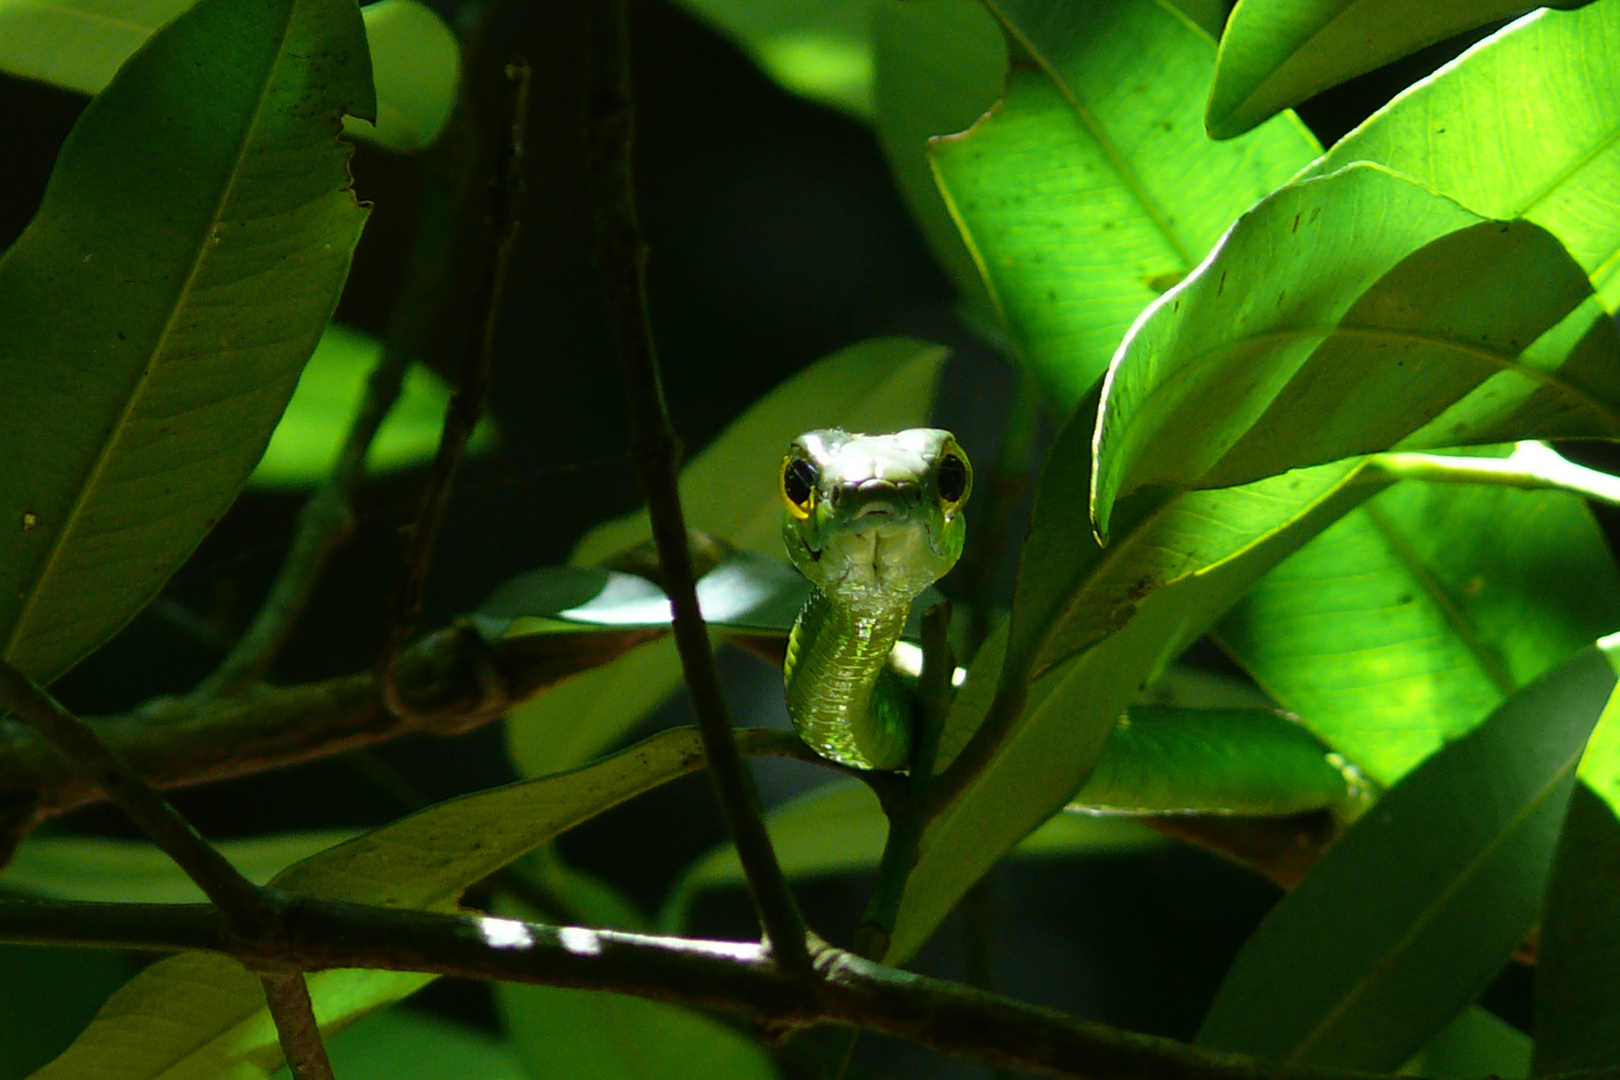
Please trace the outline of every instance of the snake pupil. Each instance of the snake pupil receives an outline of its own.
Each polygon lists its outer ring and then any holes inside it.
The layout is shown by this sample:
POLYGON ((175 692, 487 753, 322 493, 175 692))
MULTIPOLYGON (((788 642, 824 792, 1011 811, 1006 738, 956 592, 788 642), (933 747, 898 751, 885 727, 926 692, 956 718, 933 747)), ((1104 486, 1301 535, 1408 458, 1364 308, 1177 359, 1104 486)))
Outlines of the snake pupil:
POLYGON ((944 457, 937 469, 937 487, 940 498, 947 502, 955 502, 962 498, 965 492, 967 483, 967 472, 965 464, 961 458, 953 453, 944 457))
POLYGON ((802 458, 794 458, 785 466, 783 478, 783 490, 790 502, 801 507, 805 506, 811 498, 818 477, 816 468, 812 463, 802 458))

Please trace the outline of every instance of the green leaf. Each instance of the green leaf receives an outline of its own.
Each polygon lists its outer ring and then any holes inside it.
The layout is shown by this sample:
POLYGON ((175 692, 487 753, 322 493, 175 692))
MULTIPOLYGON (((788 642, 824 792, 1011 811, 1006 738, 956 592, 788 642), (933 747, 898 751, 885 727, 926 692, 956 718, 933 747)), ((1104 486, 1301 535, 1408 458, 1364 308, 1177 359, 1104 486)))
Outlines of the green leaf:
POLYGON ((1407 482, 1395 485, 1340 521, 1275 569, 1217 625, 1216 638, 1278 702, 1375 780, 1390 786, 1425 757, 1478 724, 1509 696, 1620 623, 1620 578, 1603 536, 1582 500, 1569 494, 1407 482))
MULTIPOLYGON (((299 379, 297 388, 249 480, 249 486, 264 488, 307 487, 320 483, 330 474, 363 396, 368 376, 382 354, 382 342, 354 330, 334 324, 326 328, 299 379)), ((381 426, 366 456, 367 473, 381 474, 430 461, 435 453, 450 392, 449 384, 424 365, 414 361, 407 367, 400 394, 381 426)), ((467 450, 475 455, 491 449, 497 433, 487 416, 475 429, 467 450)))
POLYGON ((1620 217, 1611 212, 1614 191, 1620 183, 1620 65, 1609 61, 1620 47, 1620 2, 1603 0, 1573 12, 1541 11, 1521 19, 1402 94, 1334 146, 1314 167, 1313 175, 1335 171, 1354 161, 1377 161, 1442 193, 1482 216, 1500 219, 1525 218, 1553 232, 1590 277, 1606 308, 1620 306, 1620 217))
MULTIPOLYGON (((865 784, 853 780, 830 783, 772 809, 765 818, 783 873, 794 879, 873 871, 879 865, 889 824, 875 795, 865 784)), ((1147 849, 1164 844, 1163 838, 1125 817, 1096 815, 1078 811, 1060 812, 1023 839, 1011 854, 1030 856, 1104 854, 1147 849)), ((670 890, 659 918, 660 928, 669 933, 684 933, 692 904, 700 893, 711 888, 744 885, 743 871, 732 844, 718 845, 688 866, 670 890)))
POLYGON ((128 978, 131 968, 127 955, 113 950, 0 945, 0 1080, 24 1080, 68 1046, 112 993, 128 978))
POLYGON ((1493 1076, 1503 1080, 1521 1080, 1530 1074, 1531 1042, 1527 1036, 1480 1006, 1474 1005, 1465 1009, 1400 1071, 1437 1080, 1473 1080, 1485 1076, 1493 1076))
MULTIPOLYGON (((0 887, 60 899, 132 903, 203 903, 207 898, 165 853, 150 843, 75 836, 38 836, 27 839, 0 877, 0 887)), ((263 883, 290 865, 354 837, 354 830, 330 830, 215 842, 215 847, 252 882, 263 883)))
MULTIPOLYGON (((393 1008, 367 1017, 332 1037, 327 1045, 335 1074, 343 1080, 528 1080, 517 1052, 480 1031, 409 1008, 393 1008)), ((285 1065, 271 1074, 272 1080, 291 1080, 285 1065)))
MULTIPOLYGON (((688 527, 722 539, 737 548, 784 560, 780 537, 782 509, 777 473, 788 444, 804 431, 837 426, 850 431, 889 432, 924 424, 929 414, 935 380, 947 351, 941 346, 911 338, 890 337, 868 340, 845 348, 815 362, 758 400, 681 470, 680 491, 688 527)), ((584 566, 599 563, 651 538, 645 509, 594 528, 577 544, 570 561, 584 566)))
MULTIPOLYGON (((1489 23, 1524 13, 1535 6, 1522 0, 1430 0, 1418 5, 1390 0, 1239 0, 1227 22, 1204 121, 1212 138, 1223 139, 1242 134, 1284 108, 1296 105, 1324 90, 1445 39, 1489 23)), ((1551 6, 1572 7, 1589 0, 1551 6)))
POLYGON ((784 89, 866 120, 872 113, 873 64, 871 30, 873 0, 819 0, 813 4, 784 0, 678 0, 679 5, 727 35, 784 89))
POLYGON ((1097 432, 1092 515, 1105 536, 1114 498, 1145 486, 1220 487, 1400 445, 1413 449, 1547 437, 1595 437, 1620 434, 1620 337, 1606 319, 1594 329, 1589 346, 1538 367, 1525 347, 1569 317, 1591 296, 1588 280, 1550 233, 1526 222, 1491 222, 1381 167, 1362 163, 1331 175, 1286 186, 1243 216, 1199 271, 1143 315, 1109 368, 1097 432), (1466 430, 1428 423, 1489 381, 1494 410, 1475 400, 1466 430))
POLYGON ((1213 144, 1203 134, 1200 104, 1214 65, 1214 42, 1170 6, 1149 0, 994 0, 989 4, 1029 62, 1015 66, 1002 102, 964 136, 934 142, 931 153, 938 181, 1024 356, 1050 402, 1065 413, 1102 374, 1121 339, 1143 308, 1194 269, 1239 214, 1302 168, 1319 152, 1316 142, 1292 116, 1280 118, 1238 144, 1213 144))
MULTIPOLYGON (((158 29, 192 7, 195 0, 0 0, 0 72, 88 94, 100 93, 119 69, 158 29)), ((460 54, 454 35, 432 9, 414 0, 381 0, 362 9, 370 45, 376 92, 376 125, 345 119, 345 133, 397 151, 420 149, 436 139, 447 122, 459 88, 460 54)))
POLYGON ((928 158, 929 139, 966 130, 998 100, 1008 73, 1007 42, 996 22, 979 0, 875 0, 873 31, 876 64, 874 128, 887 157, 894 178, 924 236, 974 318, 981 320, 994 309, 986 284, 938 187, 928 158))
MULTIPOLYGON (((1605 708, 1582 756, 1548 885, 1535 979, 1534 1075, 1590 1069, 1613 1070, 1620 1067, 1620 988, 1613 977, 1620 960, 1620 900, 1614 885, 1620 878, 1620 696, 1618 692, 1605 708)), ((1613 640, 1604 643, 1612 664, 1615 658, 1613 640)))
POLYGON ((1491 718, 1420 765, 1341 837, 1312 871, 1271 913, 1240 954, 1219 991, 1196 1041, 1207 1047, 1249 1053, 1284 1063, 1322 1065, 1381 1073, 1404 1062, 1482 991, 1534 923, 1581 749, 1617 679, 1601 651, 1590 647, 1510 699, 1491 718))
POLYGON ((918 949, 967 888, 1023 836, 1063 805, 1085 783, 1121 713, 1171 660, 1278 562, 1378 488, 1362 481, 1355 464, 1340 464, 1296 473, 1230 491, 1187 494, 1147 493, 1121 503, 1122 529, 1106 552, 1090 536, 1082 490, 1090 468, 1091 397, 1063 428, 1038 483, 1031 533, 1025 544, 1009 632, 992 638, 976 658, 942 733, 941 760, 954 760, 989 714, 1015 717, 998 753, 922 836, 919 859, 901 898, 890 956, 897 963, 918 949))
MULTIPOLYGON (((295 865, 273 879, 277 887, 310 895, 407 908, 452 910, 465 888, 562 832, 631 797, 702 767, 702 749, 694 728, 666 732, 579 770, 457 798, 417 813, 295 865)), ((35 1080, 146 1080, 215 1077, 248 1080, 280 1063, 280 1050, 258 980, 233 960, 213 954, 185 953, 154 964, 124 986, 65 1054, 35 1076, 35 1080)), ((310 990, 323 1031, 340 1027, 431 982, 433 975, 339 969, 310 975, 310 990)), ((779 744, 780 733, 740 731, 739 740, 746 754, 779 744)))
POLYGON ((1277 816, 1345 806, 1363 794, 1346 772, 1329 760, 1327 748, 1298 723, 1274 711, 1254 709, 1189 709, 1134 704, 1116 726, 1100 759, 1073 800, 1076 806, 1118 814, 1219 813, 1258 816, 1277 816))
POLYGON ((0 264, 0 521, 0 653, 38 682, 51 682, 117 630, 156 593, 234 499, 260 455, 338 298, 365 215, 349 187, 348 146, 333 137, 341 112, 374 110, 361 22, 354 7, 336 0, 203 1, 156 36, 86 108, 64 144, 37 216, 0 264))

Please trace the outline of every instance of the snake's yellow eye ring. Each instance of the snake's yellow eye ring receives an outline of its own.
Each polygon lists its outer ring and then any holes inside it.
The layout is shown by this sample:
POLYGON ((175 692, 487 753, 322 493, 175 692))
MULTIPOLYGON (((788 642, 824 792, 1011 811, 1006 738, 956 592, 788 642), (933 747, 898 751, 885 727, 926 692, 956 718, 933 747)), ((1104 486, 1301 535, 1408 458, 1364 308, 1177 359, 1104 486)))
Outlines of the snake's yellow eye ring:
POLYGON ((790 457, 784 463, 780 479, 780 491, 790 513, 799 520, 808 519, 815 505, 816 486, 819 479, 819 470, 813 462, 801 457, 790 457))
POLYGON ((972 481, 972 471, 964 453, 953 442, 941 456, 935 470, 936 489, 945 513, 952 513, 966 500, 971 491, 972 481))

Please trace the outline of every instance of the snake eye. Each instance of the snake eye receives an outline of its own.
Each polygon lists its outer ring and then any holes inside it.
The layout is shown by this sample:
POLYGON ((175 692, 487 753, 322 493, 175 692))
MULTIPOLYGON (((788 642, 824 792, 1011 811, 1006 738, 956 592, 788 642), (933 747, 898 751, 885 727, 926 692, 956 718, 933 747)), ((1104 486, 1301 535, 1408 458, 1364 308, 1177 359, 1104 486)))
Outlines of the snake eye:
POLYGON ((956 503, 964 499, 969 489, 970 473, 965 460, 957 453, 947 453, 940 461, 936 470, 936 481, 938 493, 942 501, 949 503, 956 503))
POLYGON ((819 477, 819 471, 813 463, 803 458, 793 457, 785 461, 781 477, 781 492, 790 512, 801 520, 808 518, 813 507, 816 484, 819 477))

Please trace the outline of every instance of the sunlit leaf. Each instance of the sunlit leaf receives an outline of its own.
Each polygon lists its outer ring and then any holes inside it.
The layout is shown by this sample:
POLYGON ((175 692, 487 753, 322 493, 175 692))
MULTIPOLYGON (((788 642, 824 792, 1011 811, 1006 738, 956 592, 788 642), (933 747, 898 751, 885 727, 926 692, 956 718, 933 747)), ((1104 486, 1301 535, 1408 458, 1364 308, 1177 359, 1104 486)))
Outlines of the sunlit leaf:
POLYGON ((1361 163, 1329 176, 1288 185, 1243 216, 1200 270, 1143 315, 1110 365, 1097 431, 1092 516, 1105 536, 1114 498, 1146 486, 1220 487, 1400 445, 1413 449, 1547 437, 1604 437, 1620 431, 1620 334, 1604 319, 1571 354, 1531 358, 1525 349, 1589 301, 1589 282, 1551 233, 1526 222, 1487 222, 1456 203, 1377 166, 1361 163), (1489 382, 1495 404, 1460 429, 1428 423, 1489 382))
POLYGON ((1234 963, 1197 1038, 1203 1046, 1249 1053, 1282 1062, 1387 1072, 1411 1056, 1478 995, 1519 945, 1537 916, 1560 824, 1584 744, 1617 681, 1604 653, 1590 647, 1507 701, 1491 718, 1420 765, 1341 837, 1322 860, 1265 920, 1234 963))
POLYGON ((1468 731, 1513 693, 1620 623, 1620 579, 1604 538, 1582 501, 1573 495, 1492 487, 1409 483, 1398 484, 1344 518, 1271 572, 1215 629, 1219 641, 1275 699, 1378 782, 1390 785, 1445 742, 1468 731))
MULTIPOLYGON (((250 478, 250 486, 267 488, 317 485, 329 475, 363 395, 368 375, 382 353, 382 343, 357 331, 334 324, 327 327, 299 379, 297 388, 250 478)), ((431 461, 436 450, 451 388, 428 367, 413 361, 407 369, 399 396, 374 439, 366 458, 367 473, 379 474, 431 461)), ((486 418, 476 428, 467 448, 473 455, 489 450, 495 441, 495 426, 486 418)))
POLYGON ((0 652, 38 682, 52 681, 117 630, 153 596, 231 503, 257 461, 335 304, 366 214, 349 188, 348 147, 333 135, 344 110, 370 114, 373 106, 361 21, 353 8, 333 0, 279 0, 251 5, 205 0, 153 40, 83 112, 62 148, 37 216, 0 263, 0 513, 0 652))
POLYGON ((1609 61, 1620 49, 1620 2, 1601 0, 1574 12, 1535 12, 1475 46, 1456 61, 1402 93, 1338 143, 1313 168, 1314 174, 1333 172, 1358 159, 1379 162, 1446 195, 1480 215, 1504 220, 1523 217, 1553 232, 1592 279, 1601 300, 1612 311, 1620 302, 1620 216, 1612 213, 1614 191, 1620 184, 1620 66, 1609 61))
MULTIPOLYGON (((1226 23, 1205 122, 1212 137, 1222 139, 1241 134, 1282 109, 1295 105, 1322 91, 1440 41, 1497 20, 1518 15, 1537 6, 1521 0, 1427 0, 1420 4, 1383 0, 1240 0, 1226 23)), ((1590 0, 1574 0, 1554 7, 1575 7, 1590 0)))
MULTIPOLYGON (((97 93, 110 82, 119 67, 160 27, 190 8, 195 0, 0 0, 0 72, 88 94, 97 93)), ((345 130, 350 136, 401 151, 419 149, 435 140, 447 122, 460 85, 460 51, 454 35, 431 8, 414 0, 381 0, 362 9, 371 51, 376 91, 376 125, 345 118, 345 130)))
POLYGON ((1142 309, 1197 266, 1238 215, 1289 178, 1320 152, 1314 140, 1292 116, 1282 117, 1239 143, 1213 144, 1202 130, 1201 102, 1214 66, 1215 44, 1171 6, 1151 0, 993 0, 987 5, 1003 21, 1012 40, 1032 58, 1011 72, 1004 100, 965 135, 935 142, 930 152, 940 184, 1020 348, 1048 399, 1061 412, 1067 412, 1103 372, 1120 341, 1142 309))

